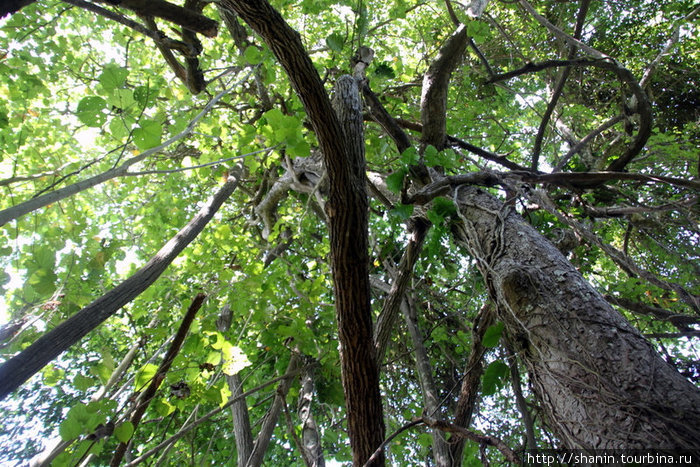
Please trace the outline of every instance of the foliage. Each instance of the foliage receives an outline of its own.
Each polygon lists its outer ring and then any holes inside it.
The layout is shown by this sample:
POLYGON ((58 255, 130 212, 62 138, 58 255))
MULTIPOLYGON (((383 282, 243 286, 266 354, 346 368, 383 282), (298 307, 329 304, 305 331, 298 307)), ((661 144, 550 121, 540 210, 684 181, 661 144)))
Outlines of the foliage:
MULTIPOLYGON (((238 189, 214 219, 156 283, 4 401, 0 435, 2 465, 21 464, 43 450, 40 438, 78 439, 54 462, 68 466, 91 453, 98 464, 107 464, 117 444, 134 436, 134 453, 142 454, 178 431, 191 418, 223 406, 232 394, 225 375, 241 374, 247 391, 285 373, 293 349, 304 355, 315 372, 314 412, 325 457, 347 463, 351 456, 346 430, 326 229, 323 220, 323 184, 300 172, 295 186, 275 203, 273 224, 266 234, 260 204, 292 163, 317 157, 317 142, 299 100, 269 48, 247 29, 244 46, 235 43, 213 3, 202 12, 220 23, 217 37, 201 38, 203 52, 197 56, 208 86, 196 96, 176 77, 149 37, 91 12, 59 2, 37 2, 0 21, 0 210, 109 170, 182 133, 217 93, 228 91, 187 136, 130 167, 129 172, 12 221, 0 227, 2 322, 21 324, 21 330, 2 340, 1 356, 7 359, 136 271, 196 213, 198 208, 227 178, 235 157, 244 162, 245 174, 238 189), (209 297, 139 427, 126 420, 138 391, 150 382, 190 300, 201 290, 209 297), (91 399, 133 347, 136 359, 103 398, 91 399), (229 331, 217 329, 217 319, 226 305, 234 316, 229 331), (94 431, 116 421, 113 436, 95 440, 94 431), (186 397, 177 396, 169 388, 182 382, 190 389, 186 397)), ((389 207, 373 199, 369 226, 372 279, 391 285, 407 241, 406 222, 421 213, 433 223, 407 293, 415 306, 445 420, 453 413, 470 352, 478 343, 472 328, 488 294, 472 259, 451 242, 450 232, 458 218, 452 198, 439 196, 423 207, 400 201, 417 162, 448 175, 505 168, 456 145, 443 151, 420 144, 418 133, 410 133, 414 146, 400 153, 379 124, 366 122, 367 173, 378 173, 395 202, 389 207)), ((533 142, 559 72, 553 68, 492 84, 476 48, 496 74, 565 55, 566 46, 511 2, 490 2, 486 15, 476 21, 457 11, 475 45, 452 77, 448 98, 447 134, 529 168, 533 142)), ((581 40, 619 61, 640 79, 678 27, 679 39, 659 62, 646 88, 656 112, 653 135, 626 171, 697 181, 699 144, 697 30, 686 19, 693 9, 692 1, 656 2, 592 2, 581 40)), ((443 2, 305 1, 276 0, 271 3, 299 33, 329 91, 359 45, 373 47, 376 56, 367 73, 372 88, 393 118, 419 123, 422 75, 454 30, 443 2)), ((700 292, 697 191, 673 184, 619 179, 595 188, 542 185, 558 209, 663 282, 681 285, 695 298, 700 292), (635 208, 618 215, 600 215, 604 208, 635 208)), ((667 319, 618 307, 642 333, 654 336, 657 347, 692 381, 698 384, 697 344, 682 337, 698 325, 688 304, 673 290, 645 280, 610 258, 600 246, 576 233, 568 258, 603 294, 690 318, 684 328, 674 327, 667 319)), ((574 143, 617 114, 628 96, 613 73, 594 68, 573 68, 544 139, 539 170, 550 171, 574 143)), ((502 324, 493 324, 481 339, 487 355, 475 427, 501 437, 513 450, 524 446, 524 427, 512 400, 510 361, 505 357, 502 324)), ((404 322, 396 325, 381 372, 388 434, 422 413, 424 406, 410 335, 404 322)), ((229 411, 223 411, 159 453, 169 462, 233 465, 235 452, 229 411)), ((295 413, 301 388, 296 381, 286 398, 288 422, 279 422, 265 457, 269 465, 304 465, 298 445, 302 421, 295 413)), ((605 169, 631 140, 620 124, 601 133, 562 167, 566 173, 605 169)), ((556 244, 571 227, 517 190, 491 189, 511 202, 526 219, 556 244)), ((429 431, 418 428, 403 433, 388 449, 393 465, 416 465, 432 455, 429 431)), ((556 26, 572 32, 578 3, 539 0, 533 5, 556 26)), ((264 417, 276 388, 269 385, 246 398, 252 422, 264 417)), ((556 441, 538 416, 535 427, 542 447, 556 441)), ((467 466, 479 459, 479 448, 469 443, 464 453, 467 466)), ((374 289, 372 308, 378 316, 387 293, 374 289)), ((525 395, 534 413, 540 413, 521 368, 525 395)), ((175 31, 158 20, 166 35, 175 31)))

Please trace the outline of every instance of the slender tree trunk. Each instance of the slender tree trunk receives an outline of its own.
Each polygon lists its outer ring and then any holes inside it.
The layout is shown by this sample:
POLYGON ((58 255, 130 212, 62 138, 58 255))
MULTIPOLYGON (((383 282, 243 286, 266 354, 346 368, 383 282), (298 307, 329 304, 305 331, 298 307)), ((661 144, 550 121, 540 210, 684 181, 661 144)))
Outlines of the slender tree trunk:
MULTIPOLYGON (((231 399, 239 399, 231 405, 231 411, 233 423, 233 427, 237 453, 237 465, 241 466, 245 466, 253 450, 253 439, 247 403, 243 394, 242 380, 239 373, 232 375, 226 375, 227 383, 231 392, 231 399)), ((228 303, 222 310, 219 317, 216 322, 218 330, 223 333, 227 332, 230 328, 232 319, 232 311, 228 303)))
MULTIPOLYGON (((293 381, 292 377, 281 381, 276 390, 276 394, 271 406, 266 415, 260 431, 257 436, 250 456, 245 466, 248 467, 258 467, 262 465, 265 454, 285 402, 285 399, 293 381)), ((290 374, 296 371, 302 362, 301 355, 296 351, 292 351, 286 374, 290 374)))
MULTIPOLYGON (((310 120, 322 151, 329 182, 329 197, 326 209, 329 227, 335 304, 341 352, 341 365, 349 435, 353 452, 353 465, 363 465, 383 442, 385 429, 374 344, 370 303, 368 237, 368 204, 365 186, 364 140, 362 136, 362 110, 357 82, 350 76, 341 77, 336 86, 336 96, 342 108, 332 106, 318 74, 303 46, 299 34, 290 27, 267 0, 220 0, 222 7, 231 9, 264 39, 286 72, 310 120)), ((376 457, 372 465, 384 465, 384 455, 376 457)))
MULTIPOLYGON (((431 417, 441 418, 439 413, 440 405, 440 400, 433 376, 433 369, 424 342, 423 336, 418 325, 418 316, 415 304, 410 297, 403 301, 401 306, 404 316, 406 325, 412 340, 414 349, 414 356, 424 402, 424 410, 431 417)), ((450 447, 446 439, 446 434, 434 428, 431 433, 432 441, 433 458, 437 467, 449 467, 453 465, 450 452, 450 447)))
POLYGON ((506 336, 512 348, 528 368, 535 393, 545 409, 548 420, 565 447, 584 449, 631 449, 635 448, 686 449, 700 447, 700 391, 663 360, 647 340, 620 315, 580 274, 553 245, 507 206, 477 187, 460 187, 455 196, 462 222, 454 227, 455 239, 476 258, 493 300, 497 303, 499 319, 505 323, 506 336))
POLYGON ((305 459, 310 467, 325 467, 325 463, 319 430, 314 418, 312 410, 312 402, 314 398, 314 380, 311 367, 307 367, 302 377, 299 397, 298 410, 299 417, 302 423, 302 448, 305 452, 305 459))

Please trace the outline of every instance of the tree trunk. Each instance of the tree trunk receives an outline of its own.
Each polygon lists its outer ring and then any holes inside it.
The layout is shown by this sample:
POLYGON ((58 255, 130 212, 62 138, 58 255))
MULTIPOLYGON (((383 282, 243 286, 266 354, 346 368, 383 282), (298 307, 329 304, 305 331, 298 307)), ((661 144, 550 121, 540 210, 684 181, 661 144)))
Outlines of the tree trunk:
MULTIPOLYGON (((227 384, 231 392, 231 399, 239 399, 231 405, 231 410, 237 455, 237 465, 241 466, 245 466, 252 453, 254 442, 251 427, 247 403, 243 393, 242 379, 239 373, 231 375, 226 375, 227 384)), ((231 325, 232 315, 232 311, 228 303, 222 310, 216 323, 219 332, 224 333, 228 332, 231 325)))
POLYGON ((528 368, 535 393, 545 409, 548 421, 565 447, 575 449, 687 449, 700 447, 700 391, 663 360, 647 340, 622 317, 580 274, 553 245, 507 206, 478 187, 461 187, 455 195, 461 222, 454 227, 455 239, 476 258, 498 311, 498 318, 505 323, 506 336, 515 352, 528 368))

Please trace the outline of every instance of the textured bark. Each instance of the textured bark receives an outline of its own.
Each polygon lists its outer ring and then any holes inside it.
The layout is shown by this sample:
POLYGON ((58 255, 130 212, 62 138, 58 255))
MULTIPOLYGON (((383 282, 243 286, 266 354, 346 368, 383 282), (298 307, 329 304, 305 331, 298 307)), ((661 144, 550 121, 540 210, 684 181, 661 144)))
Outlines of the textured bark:
POLYGON ((188 224, 184 227, 168 242, 159 251, 149 262, 133 275, 117 286, 85 307, 62 323, 43 335, 27 348, 0 366, 0 399, 4 398, 56 357, 69 348, 149 287, 158 278, 185 247, 194 240, 226 200, 231 196, 238 184, 238 178, 232 176, 188 224))
MULTIPOLYGON (((341 351, 341 366, 348 419, 348 428, 355 465, 362 465, 382 442, 384 437, 383 413, 379 388, 379 377, 373 342, 368 270, 369 265, 367 232, 368 204, 365 187, 364 141, 362 135, 362 115, 357 84, 352 77, 341 77, 337 91, 338 97, 356 104, 346 103, 340 117, 337 117, 317 72, 305 51, 298 33, 288 26, 279 13, 265 0, 221 0, 220 5, 233 11, 262 37, 285 70, 303 105, 317 137, 329 178, 329 198, 326 208, 329 228, 336 311, 341 351)), ((373 465, 385 465, 382 455, 373 465)))
POLYGON ((545 409, 548 421, 565 447, 587 449, 628 449, 637 448, 680 449, 697 448, 700 444, 700 391, 661 358, 648 341, 605 301, 555 247, 508 207, 481 189, 466 186, 455 195, 462 223, 455 227, 455 237, 477 260, 493 300, 498 304, 499 319, 504 322, 509 344, 528 368, 535 393, 545 409))
MULTIPOLYGON (((338 180, 331 177, 331 190, 329 202, 326 207, 329 223, 332 265, 341 357, 341 364, 349 431, 353 448, 353 463, 362 466, 384 439, 383 409, 379 387, 379 374, 374 344, 370 300, 368 241, 368 202, 366 193, 364 144, 362 110, 358 86, 354 78, 346 74, 340 78, 335 88, 334 108, 342 126, 348 159, 345 170, 345 184, 337 186, 338 180)), ((371 465, 384 465, 384 458, 380 455, 371 465)))
POLYGON ((212 37, 216 36, 218 28, 217 22, 195 11, 161 0, 121 0, 116 2, 113 0, 97 0, 105 3, 116 4, 120 7, 129 9, 140 15, 158 17, 179 25, 191 31, 199 33, 208 37, 212 37))
POLYGON ((422 140, 424 144, 433 146, 440 150, 444 149, 447 141, 446 124, 448 87, 451 74, 464 57, 468 40, 467 29, 464 25, 460 25, 456 31, 441 49, 437 57, 427 70, 423 79, 421 103, 422 140))
POLYGON ((325 461, 323 453, 320 434, 311 409, 314 396, 314 381, 311 368, 307 368, 302 376, 301 387, 299 396, 298 413, 302 423, 302 448, 304 451, 304 457, 309 467, 325 467, 325 461))

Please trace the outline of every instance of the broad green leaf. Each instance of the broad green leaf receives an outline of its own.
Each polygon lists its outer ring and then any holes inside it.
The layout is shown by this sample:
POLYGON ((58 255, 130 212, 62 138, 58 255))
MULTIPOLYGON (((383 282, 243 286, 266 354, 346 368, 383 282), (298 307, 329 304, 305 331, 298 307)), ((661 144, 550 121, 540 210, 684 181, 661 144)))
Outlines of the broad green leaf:
POLYGON ((111 93, 115 89, 123 86, 129 73, 127 69, 112 63, 105 66, 103 72, 98 78, 100 83, 107 93, 111 93))
POLYGON ((401 220, 405 220, 409 218, 413 214, 414 206, 410 204, 408 205, 396 204, 390 212, 393 215, 397 217, 401 220))
POLYGON ((79 374, 75 376, 73 382, 75 387, 79 390, 84 391, 95 385, 96 381, 92 378, 79 374))
POLYGON ((72 417, 68 417, 63 420, 59 426, 59 434, 64 441, 72 440, 78 437, 82 432, 82 428, 80 422, 77 418, 72 417))
POLYGON ((152 120, 145 120, 141 122, 140 126, 133 131, 134 142, 139 149, 144 150, 157 146, 161 143, 162 126, 159 122, 152 120))
POLYGON ((484 347, 491 348, 498 346, 505 325, 501 321, 495 324, 488 327, 484 334, 482 340, 482 344, 484 347))
POLYGON ((402 152, 401 156, 401 160, 404 165, 409 166, 417 164, 420 160, 420 155, 415 147, 411 146, 402 152))
POLYGON ((79 102, 77 110, 77 116, 80 121, 86 125, 92 127, 100 127, 106 122, 107 116, 104 112, 106 105, 106 101, 102 98, 98 96, 89 96, 84 98, 79 102))
POLYGON ((337 52, 341 52, 343 48, 345 40, 344 36, 336 32, 335 32, 326 37, 325 41, 327 46, 332 50, 337 52))
POLYGON ((114 435, 119 441, 123 443, 127 443, 131 438, 134 432, 134 425, 129 421, 128 421, 116 426, 114 430, 114 435))
POLYGON ((244 57, 247 62, 252 65, 256 65, 262 62, 262 54, 258 48, 258 47, 251 45, 246 48, 244 52, 244 57))
POLYGON ((140 369, 136 375, 135 382, 135 390, 140 391, 144 389, 151 381, 155 375, 158 368, 156 364, 147 363, 140 369))
POLYGON ((403 188, 403 184, 405 176, 408 172, 407 169, 401 169, 387 176, 386 180, 387 188, 394 193, 400 193, 403 188))
POLYGON ((482 380, 482 391, 484 395, 492 395, 504 385, 509 371, 509 367, 501 361, 494 361, 488 366, 484 372, 482 380))

